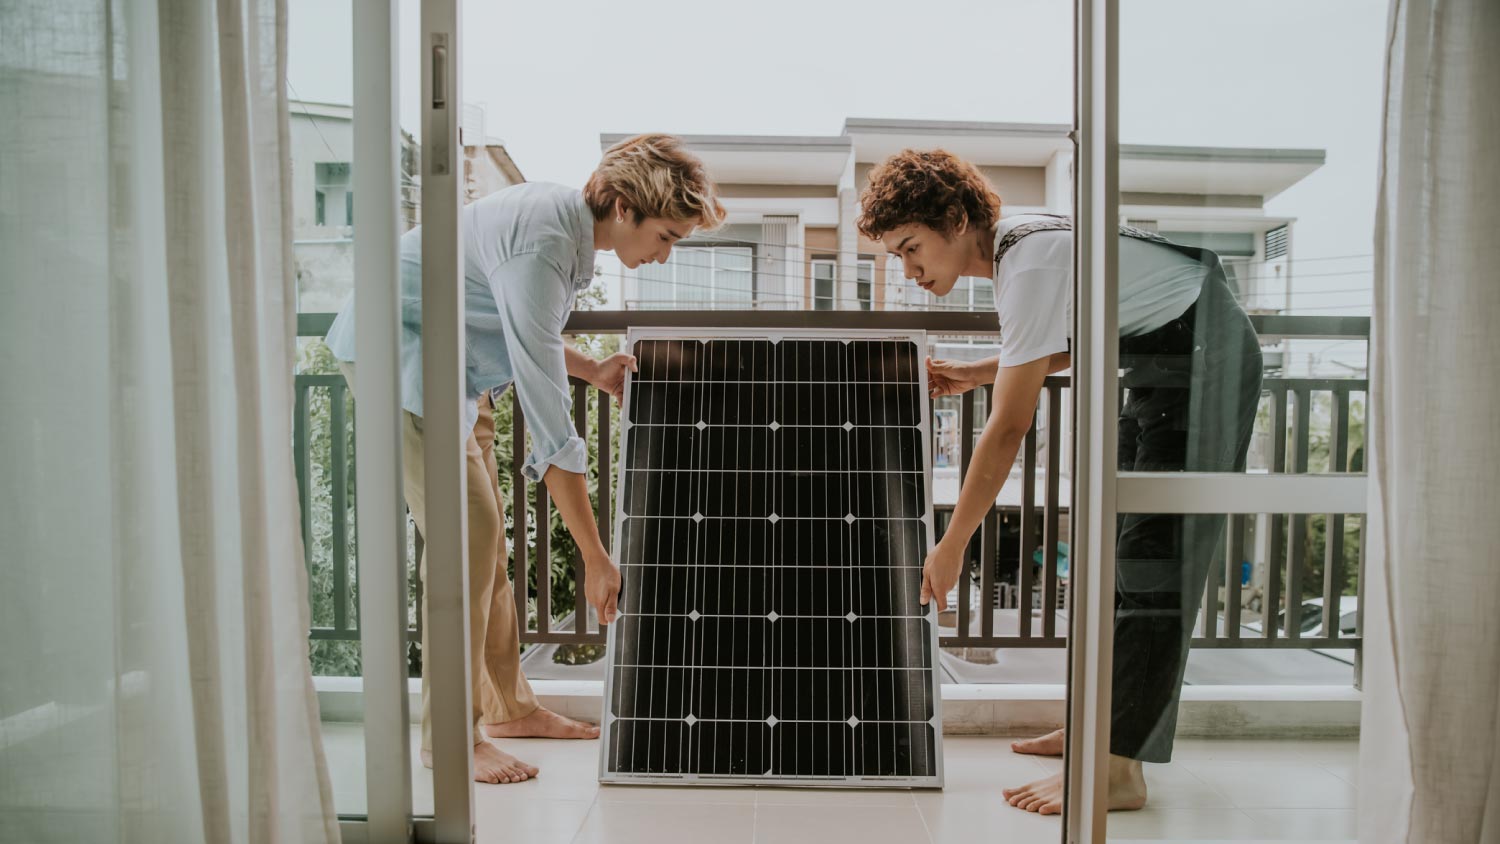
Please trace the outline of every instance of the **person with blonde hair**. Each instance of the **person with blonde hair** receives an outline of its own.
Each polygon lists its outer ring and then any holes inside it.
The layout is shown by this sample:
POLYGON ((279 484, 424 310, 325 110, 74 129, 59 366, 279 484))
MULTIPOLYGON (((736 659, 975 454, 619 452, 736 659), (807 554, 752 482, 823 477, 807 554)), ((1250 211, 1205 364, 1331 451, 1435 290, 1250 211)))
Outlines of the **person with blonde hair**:
MULTIPOLYGON (((587 449, 573 426, 569 376, 579 377, 620 399, 627 369, 635 369, 635 358, 622 352, 597 361, 565 342, 561 333, 578 293, 593 283, 595 251, 612 251, 627 268, 666 261, 674 244, 697 229, 716 229, 726 215, 702 163, 673 135, 651 134, 631 138, 609 148, 582 191, 549 183, 522 183, 479 199, 462 209, 466 360, 466 403, 470 629, 475 781, 494 783, 522 782, 539 771, 489 743, 488 738, 597 738, 598 727, 575 721, 541 707, 520 667, 519 622, 506 567, 505 521, 494 452, 493 396, 513 383, 533 444, 522 471, 530 482, 544 482, 585 561, 586 583, 580 584, 601 625, 614 621, 621 578, 600 537, 586 487, 587 449)), ((421 226, 401 237, 401 348, 403 483, 406 502, 419 531, 425 529, 421 333, 421 226)), ((352 388, 354 360, 354 307, 351 295, 325 338, 352 388)), ((425 669, 422 688, 422 760, 431 767, 431 714, 425 669)))

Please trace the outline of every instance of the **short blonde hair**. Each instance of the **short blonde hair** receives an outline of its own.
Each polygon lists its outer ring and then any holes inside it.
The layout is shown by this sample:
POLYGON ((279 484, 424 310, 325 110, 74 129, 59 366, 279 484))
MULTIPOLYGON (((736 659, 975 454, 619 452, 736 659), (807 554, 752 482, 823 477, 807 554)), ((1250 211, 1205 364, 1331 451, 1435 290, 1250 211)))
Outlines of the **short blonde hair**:
POLYGON ((701 160, 686 150, 680 138, 665 134, 644 134, 627 139, 609 148, 584 187, 584 196, 596 220, 603 220, 619 201, 633 213, 637 224, 648 217, 691 223, 702 230, 712 230, 722 224, 726 213, 717 196, 717 187, 707 174, 701 160))

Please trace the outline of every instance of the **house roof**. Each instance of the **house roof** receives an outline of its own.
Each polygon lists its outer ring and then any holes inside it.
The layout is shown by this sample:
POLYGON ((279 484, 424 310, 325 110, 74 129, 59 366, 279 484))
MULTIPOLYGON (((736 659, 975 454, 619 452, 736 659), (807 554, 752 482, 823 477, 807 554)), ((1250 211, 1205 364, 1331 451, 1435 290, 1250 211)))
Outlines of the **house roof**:
MULTIPOLYGON (((688 147, 703 160, 705 165, 720 183, 765 183, 815 185, 837 184, 847 166, 852 147, 848 138, 836 136, 730 135, 679 135, 688 147)), ((601 148, 605 149, 633 135, 625 134, 600 134, 601 148)))
POLYGON ((1319 149, 1205 147, 1122 144, 1120 148, 1120 191, 1257 196, 1266 199, 1276 196, 1320 168, 1326 162, 1326 151, 1319 149))
POLYGON ((906 148, 928 148, 939 146, 975 164, 1009 166, 1045 166, 1056 152, 1071 150, 1070 125, 966 121, 901 120, 860 118, 849 118, 844 122, 843 132, 855 145, 857 160, 864 162, 878 162, 906 148))
MULTIPOLYGON (((839 184, 851 162, 874 163, 907 148, 943 148, 976 164, 990 166, 1044 167, 1060 152, 1070 156, 1073 148, 1070 124, 847 118, 839 136, 736 135, 686 135, 680 136, 722 183, 839 184)), ((1256 206, 1300 181, 1325 164, 1326 152, 1320 149, 1174 146, 1122 144, 1120 148, 1120 188, 1121 192, 1254 198, 1258 201, 1239 205, 1256 206)), ((623 134, 601 134, 602 149, 630 136, 623 134)))
POLYGON ((307 101, 291 99, 289 103, 290 116, 294 119, 298 117, 311 117, 335 119, 352 120, 353 108, 347 104, 307 101))

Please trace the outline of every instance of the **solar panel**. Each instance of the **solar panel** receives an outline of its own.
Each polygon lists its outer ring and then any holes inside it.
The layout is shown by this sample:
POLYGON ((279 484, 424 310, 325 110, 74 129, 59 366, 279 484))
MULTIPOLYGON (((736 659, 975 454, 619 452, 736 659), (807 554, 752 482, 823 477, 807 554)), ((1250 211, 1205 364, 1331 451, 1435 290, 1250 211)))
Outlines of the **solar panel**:
POLYGON ((667 330, 636 330, 628 337, 640 369, 627 380, 614 544, 622 573, 621 617, 610 627, 600 780, 607 782, 941 787, 941 725, 936 671, 937 629, 931 608, 918 605, 922 566, 933 535, 930 480, 931 445, 922 332, 880 335, 818 332, 684 334, 667 330))

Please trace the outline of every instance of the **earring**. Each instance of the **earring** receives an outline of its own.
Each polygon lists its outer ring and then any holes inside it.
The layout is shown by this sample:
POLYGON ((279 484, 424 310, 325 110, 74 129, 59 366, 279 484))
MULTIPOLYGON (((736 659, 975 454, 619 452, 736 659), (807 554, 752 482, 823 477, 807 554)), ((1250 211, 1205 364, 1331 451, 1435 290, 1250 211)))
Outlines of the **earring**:
POLYGON ((619 215, 618 217, 617 215, 617 223, 623 223, 623 215, 619 215))

